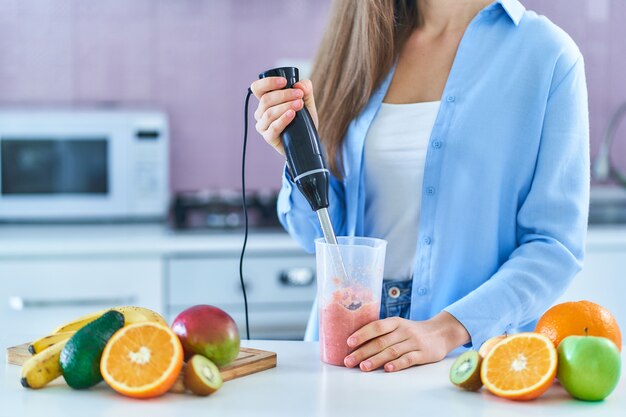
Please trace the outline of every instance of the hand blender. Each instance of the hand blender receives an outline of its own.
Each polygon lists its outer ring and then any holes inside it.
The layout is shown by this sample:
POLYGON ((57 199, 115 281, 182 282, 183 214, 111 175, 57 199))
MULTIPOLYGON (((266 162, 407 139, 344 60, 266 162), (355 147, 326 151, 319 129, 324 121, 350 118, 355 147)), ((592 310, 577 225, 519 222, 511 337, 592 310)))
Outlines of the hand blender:
MULTIPOLYGON (((317 213, 323 234, 327 243, 337 245, 337 240, 328 213, 329 200, 328 199, 329 173, 321 150, 319 136, 309 112, 305 106, 302 110, 296 112, 294 120, 286 127, 281 135, 281 139, 284 147, 289 171, 293 181, 309 203, 313 211, 317 213)), ((287 79, 287 84, 285 88, 293 88, 293 85, 299 81, 299 69, 294 67, 281 67, 269 70, 259 74, 259 78, 274 77, 282 77, 287 79)), ((347 282, 347 274, 338 249, 333 261, 343 281, 347 282)))

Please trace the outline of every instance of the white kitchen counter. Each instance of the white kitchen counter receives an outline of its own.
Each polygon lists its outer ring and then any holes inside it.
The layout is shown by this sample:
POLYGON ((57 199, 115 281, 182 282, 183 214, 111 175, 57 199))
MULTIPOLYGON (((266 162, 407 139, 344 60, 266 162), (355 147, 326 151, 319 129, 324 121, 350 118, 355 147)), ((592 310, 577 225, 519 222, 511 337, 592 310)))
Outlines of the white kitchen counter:
MULTIPOLYGON (((230 253, 240 251, 243 240, 243 231, 221 232, 206 232, 198 231, 180 232, 174 231, 161 224, 103 224, 101 225, 0 225, 0 258, 72 256, 91 255, 101 256, 120 255, 158 255, 230 253)), ((256 252, 295 251, 301 252, 300 247, 291 237, 281 230, 251 232, 248 243, 248 249, 256 252)), ((626 248, 626 225, 597 226, 590 226, 587 241, 587 248, 626 248)))
POLYGON ((204 398, 191 395, 171 394, 152 400, 133 400, 116 394, 103 383, 87 391, 73 391, 60 379, 42 390, 35 391, 22 388, 19 382, 20 367, 1 364, 0 416, 28 416, 97 417, 148 416, 152 417, 193 416, 334 416, 342 417, 365 416, 486 416, 527 417, 622 416, 626 407, 626 378, 622 378, 616 390, 604 402, 592 403, 577 401, 568 396, 560 386, 556 385, 540 398, 529 402, 514 402, 495 397, 483 390, 479 393, 465 392, 451 385, 447 378, 452 359, 391 374, 380 371, 365 374, 358 370, 320 364, 317 343, 274 341, 253 341, 244 345, 278 352, 278 367, 228 382, 215 395, 204 398))
MULTIPOLYGON (((79 225, 10 225, 2 224, 0 228, 0 258, 30 257, 81 256, 85 255, 108 256, 121 255, 125 256, 193 254, 208 254, 231 253, 240 251, 243 240, 243 231, 174 231, 162 224, 107 224, 95 225, 89 224, 79 225)), ((248 242, 248 249, 255 252, 290 251, 302 251, 296 242, 280 228, 273 231, 251 231, 248 242)))

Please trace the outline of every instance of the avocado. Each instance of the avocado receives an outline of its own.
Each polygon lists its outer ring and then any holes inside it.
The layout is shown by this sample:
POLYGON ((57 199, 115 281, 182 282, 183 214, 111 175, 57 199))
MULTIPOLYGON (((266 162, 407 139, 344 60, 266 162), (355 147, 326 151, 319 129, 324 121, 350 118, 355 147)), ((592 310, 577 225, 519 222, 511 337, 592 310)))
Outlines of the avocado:
POLYGON ((124 326, 124 315, 118 311, 110 310, 97 319, 77 331, 67 342, 60 355, 60 362, 64 378, 69 386, 76 389, 88 388, 102 381, 102 376, 100 370, 100 360, 105 346, 114 333, 124 326))

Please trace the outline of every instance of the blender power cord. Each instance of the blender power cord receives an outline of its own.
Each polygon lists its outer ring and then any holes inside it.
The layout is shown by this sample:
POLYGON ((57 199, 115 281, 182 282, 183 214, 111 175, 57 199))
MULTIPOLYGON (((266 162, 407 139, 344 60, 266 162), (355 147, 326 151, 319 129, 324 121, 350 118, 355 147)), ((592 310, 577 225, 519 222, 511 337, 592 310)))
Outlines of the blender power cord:
POLYGON ((247 297, 243 273, 243 263, 248 237, 248 231, 249 227, 248 218, 248 213, 246 199, 245 176, 245 165, 248 130, 248 115, 249 99, 252 94, 252 90, 248 88, 244 106, 244 131, 242 157, 241 176, 242 196, 242 200, 244 215, 244 238, 239 263, 239 275, 244 301, 245 317, 246 339, 250 340, 248 305, 247 297))

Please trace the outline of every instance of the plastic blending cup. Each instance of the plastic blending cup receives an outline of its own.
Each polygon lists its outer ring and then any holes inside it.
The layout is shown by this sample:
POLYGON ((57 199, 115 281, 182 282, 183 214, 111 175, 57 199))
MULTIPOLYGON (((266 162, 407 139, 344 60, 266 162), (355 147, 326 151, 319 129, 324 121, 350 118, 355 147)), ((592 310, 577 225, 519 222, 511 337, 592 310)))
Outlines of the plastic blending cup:
POLYGON ((387 243, 385 240, 363 237, 337 237, 338 245, 327 244, 323 238, 316 239, 316 254, 319 331, 321 358, 323 362, 334 365, 344 366, 344 358, 353 351, 347 345, 347 340, 350 335, 363 326, 379 318, 385 256, 387 243), (337 270, 338 259, 343 263, 347 276, 346 280, 337 270))

